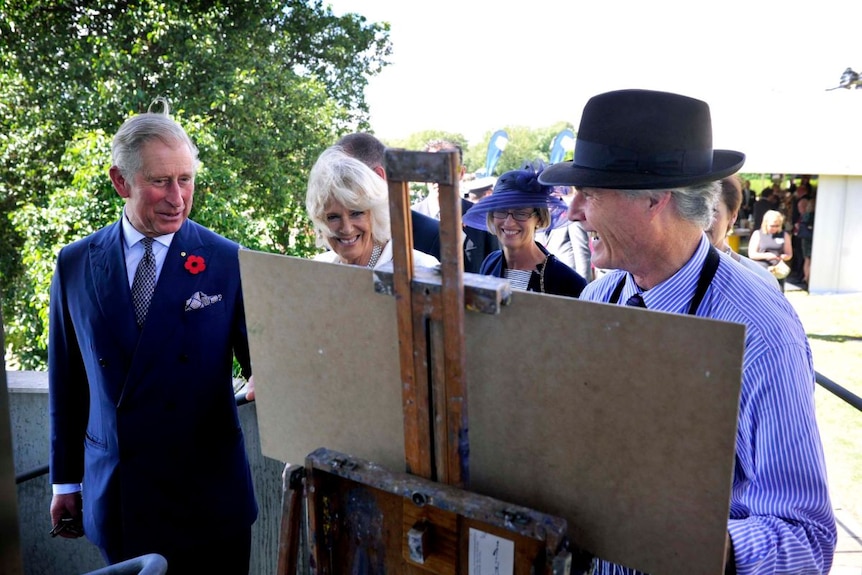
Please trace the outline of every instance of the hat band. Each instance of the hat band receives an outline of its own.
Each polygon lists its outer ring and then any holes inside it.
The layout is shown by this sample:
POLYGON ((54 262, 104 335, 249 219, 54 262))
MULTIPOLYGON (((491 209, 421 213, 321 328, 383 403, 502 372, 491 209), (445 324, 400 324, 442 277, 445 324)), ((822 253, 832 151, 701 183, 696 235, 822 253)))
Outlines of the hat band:
POLYGON ((574 166, 600 170, 629 173, 649 173, 668 176, 675 175, 697 175, 709 173, 712 168, 713 150, 675 150, 645 155, 633 150, 586 141, 578 139, 575 148, 574 166))

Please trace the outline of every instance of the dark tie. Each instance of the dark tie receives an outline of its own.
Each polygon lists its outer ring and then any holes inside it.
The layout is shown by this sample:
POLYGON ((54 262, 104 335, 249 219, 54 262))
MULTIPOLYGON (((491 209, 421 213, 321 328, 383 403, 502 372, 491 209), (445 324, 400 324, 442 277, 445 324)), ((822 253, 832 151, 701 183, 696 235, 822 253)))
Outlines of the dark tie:
POLYGON ((640 293, 636 293, 626 300, 625 306, 629 306, 645 308, 647 307, 645 303, 643 298, 640 293))
POLYGON ((156 282, 156 265, 152 247, 153 243, 153 238, 146 237, 142 241, 145 251, 136 271, 132 286, 132 295, 134 304, 137 323, 140 328, 143 325, 146 317, 151 298, 153 294, 156 282))

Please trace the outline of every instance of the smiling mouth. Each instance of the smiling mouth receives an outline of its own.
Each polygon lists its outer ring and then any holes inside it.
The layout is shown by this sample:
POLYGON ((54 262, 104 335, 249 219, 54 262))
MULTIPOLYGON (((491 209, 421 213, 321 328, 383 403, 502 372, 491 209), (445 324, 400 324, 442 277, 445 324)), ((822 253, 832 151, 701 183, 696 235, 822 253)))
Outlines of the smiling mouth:
POLYGON ((336 237, 335 239, 341 244, 347 246, 351 246, 356 244, 359 240, 359 235, 348 238, 344 238, 336 237))

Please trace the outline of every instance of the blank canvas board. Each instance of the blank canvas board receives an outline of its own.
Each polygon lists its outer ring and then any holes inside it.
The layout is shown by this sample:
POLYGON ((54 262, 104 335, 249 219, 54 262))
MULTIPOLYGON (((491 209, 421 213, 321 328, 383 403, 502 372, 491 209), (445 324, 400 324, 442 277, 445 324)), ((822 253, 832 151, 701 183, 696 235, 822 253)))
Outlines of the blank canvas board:
MULTIPOLYGON (((721 572, 732 476, 744 333, 743 325, 518 291, 497 316, 467 312, 464 327, 470 454, 470 490, 565 518, 574 543, 601 557, 653 573, 721 572)), ((319 446, 368 459, 400 473, 405 468, 395 297, 374 293, 372 270, 244 250, 240 261, 256 391, 256 404, 264 455, 300 465, 319 446)))

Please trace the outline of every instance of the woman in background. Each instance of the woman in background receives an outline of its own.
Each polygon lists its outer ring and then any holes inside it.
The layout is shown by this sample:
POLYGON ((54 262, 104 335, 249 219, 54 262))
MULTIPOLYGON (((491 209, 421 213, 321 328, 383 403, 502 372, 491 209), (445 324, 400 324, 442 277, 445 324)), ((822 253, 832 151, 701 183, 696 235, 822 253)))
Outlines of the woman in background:
POLYGON ((573 269, 559 260, 534 239, 536 230, 566 225, 567 204, 552 193, 552 187, 540 184, 538 180, 539 171, 531 169, 520 169, 506 172, 498 179, 491 194, 478 201, 463 217, 464 224, 475 228, 488 230, 496 235, 502 248, 489 254, 482 263, 480 273, 509 279, 513 288, 523 290, 574 297, 578 297, 586 284, 586 280, 573 269))
MULTIPOLYGON (((785 263, 792 259, 793 255, 790 234, 784 230, 784 216, 780 211, 770 210, 764 214, 760 230, 754 230, 750 239, 748 250, 749 257, 771 272, 773 268, 781 262, 785 263)), ((782 293, 786 284, 784 277, 777 277, 782 293)))
POLYGON ((720 251, 726 253, 734 260, 764 279, 768 283, 776 288, 780 288, 778 281, 768 270, 754 261, 733 251, 727 242, 727 238, 732 232, 734 224, 738 216, 742 200, 742 189, 740 178, 735 174, 722 179, 719 200, 716 204, 712 226, 707 230, 707 234, 713 246, 720 251))
MULTIPOLYGON (((318 246, 329 250, 317 255, 312 259, 333 263, 341 263, 372 268, 393 260, 387 183, 370 168, 362 162, 344 152, 339 146, 332 146, 324 151, 317 159, 309 175, 306 199, 306 208, 315 228, 318 246)), ((413 249, 414 266, 436 267, 440 262, 432 256, 413 249)))

